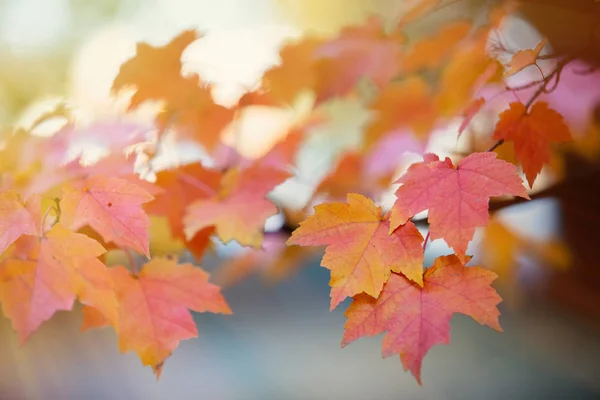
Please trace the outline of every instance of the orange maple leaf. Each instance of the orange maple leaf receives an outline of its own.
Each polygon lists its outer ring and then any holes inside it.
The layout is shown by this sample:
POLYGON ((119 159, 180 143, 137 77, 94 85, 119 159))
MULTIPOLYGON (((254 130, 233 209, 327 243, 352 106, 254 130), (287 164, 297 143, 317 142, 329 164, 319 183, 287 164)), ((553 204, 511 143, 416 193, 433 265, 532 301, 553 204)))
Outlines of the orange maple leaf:
POLYGON ((374 297, 378 296, 392 271, 401 273, 422 286, 423 238, 413 223, 409 222, 391 231, 389 220, 383 217, 381 207, 376 206, 373 201, 359 194, 349 193, 347 197, 347 203, 326 203, 315 206, 315 214, 302 222, 287 241, 287 245, 316 246, 327 246, 321 265, 331 270, 331 311, 346 298, 363 292, 374 297))
POLYGON ((337 200, 345 198, 349 192, 361 192, 362 194, 369 195, 360 190, 360 184, 362 181, 363 168, 362 155, 356 152, 348 152, 343 155, 332 172, 323 178, 323 179, 315 189, 314 194, 324 193, 337 200))
POLYGON ((417 71, 421 69, 431 69, 436 68, 450 56, 459 42, 466 37, 472 27, 471 21, 456 21, 443 26, 434 36, 417 41, 409 50, 403 60, 403 72, 409 73, 417 71))
POLYGON ((197 140, 211 151, 219 141, 221 132, 234 116, 234 110, 216 104, 212 98, 210 85, 206 85, 195 73, 185 77, 181 75, 182 64, 180 59, 183 52, 191 43, 199 38, 198 33, 191 30, 183 32, 165 46, 155 47, 140 42, 137 46, 136 55, 121 66, 119 73, 113 83, 112 90, 117 91, 129 87, 135 87, 136 90, 130 101, 129 109, 135 109, 142 103, 150 100, 161 101, 165 103, 162 111, 157 117, 156 121, 161 133, 166 131, 168 127, 173 127, 180 134, 197 140))
MULTIPOLYGON (((117 266, 109 269, 115 284, 119 308, 118 317, 114 326, 117 333, 121 352, 136 351, 143 364, 151 366, 158 375, 164 362, 178 346, 181 340, 197 337, 197 328, 189 311, 231 314, 231 310, 222 296, 219 288, 208 281, 209 275, 200 268, 188 263, 179 265, 174 259, 156 258, 144 265, 138 275, 134 275, 123 266, 117 266)), ((83 330, 109 325, 109 321, 103 320, 95 311, 85 308, 83 330)))
POLYGON ((267 194, 290 176, 288 172, 260 165, 260 160, 246 169, 232 168, 224 174, 219 191, 216 195, 210 198, 197 200, 188 206, 184 221, 186 238, 191 239, 198 232, 206 228, 214 227, 219 238, 226 243, 234 239, 243 245, 259 248, 262 242, 264 225, 267 218, 277 213, 278 209, 273 203, 266 198, 267 194))
POLYGON ((217 194, 220 184, 222 174, 218 171, 206 168, 199 163, 193 163, 157 173, 156 184, 164 190, 161 194, 156 195, 155 199, 145 205, 146 211, 150 214, 165 216, 168 220, 173 237, 183 239, 187 248, 199 259, 209 242, 210 236, 214 232, 214 228, 207 228, 197 233, 188 241, 185 236, 183 219, 185 215, 187 207, 196 200, 211 198, 217 194))
POLYGON ((526 190, 515 166, 504 161, 496 159, 496 154, 492 152, 471 153, 455 166, 448 157, 442 162, 435 154, 426 154, 424 162, 412 164, 407 171, 396 183, 403 183, 396 192, 397 198, 391 210, 390 225, 390 233, 420 212, 428 210, 429 231, 432 239, 443 238, 449 246, 453 248, 462 261, 466 260, 467 245, 472 239, 476 227, 486 225, 489 218, 488 204, 490 196, 498 196, 506 194, 529 198, 526 190))
POLYGON ((540 54, 547 42, 547 38, 543 38, 533 49, 518 50, 513 56, 508 64, 509 68, 505 71, 505 76, 511 76, 519 72, 529 66, 536 65, 537 67, 537 60, 540 54))
POLYGON ((305 122, 297 126, 292 127, 286 135, 272 146, 257 162, 262 166, 285 171, 290 169, 294 162, 299 149, 306 135, 306 131, 320 123, 321 122, 313 119, 305 122))
POLYGON ((365 159, 366 155, 351 151, 344 154, 338 162, 334 170, 323 179, 316 188, 314 194, 326 194, 331 198, 335 200, 344 199, 348 193, 352 192, 361 194, 372 197, 377 195, 388 186, 392 178, 393 171, 376 175, 368 173, 365 159))
POLYGON ((323 43, 323 39, 310 38, 305 38, 300 41, 286 44, 280 51, 281 64, 274 67, 266 71, 263 76, 263 85, 267 91, 266 96, 272 99, 277 104, 292 104, 296 97, 302 90, 314 90, 316 80, 314 68, 315 58, 315 50, 323 43))
POLYGON ((192 75, 177 82, 174 86, 178 86, 176 97, 167 99, 164 111, 158 115, 156 121, 160 132, 165 132, 172 126, 182 138, 188 138, 196 140, 209 150, 213 150, 220 141, 222 131, 234 118, 235 111, 215 103, 212 96, 210 85, 203 83, 197 75, 192 75))
POLYGON ((99 243, 82 234, 75 233, 67 229, 60 224, 56 224, 42 237, 35 237, 35 242, 24 259, 12 258, 4 261, 0 267, 0 297, 4 315, 11 319, 22 343, 45 321, 51 317, 57 310, 71 310, 76 296, 82 303, 93 307, 109 320, 115 320, 118 307, 112 280, 106 266, 96 258, 106 251, 99 243))
POLYGON ((385 135, 397 129, 409 128, 421 137, 429 133, 435 125, 437 115, 437 111, 433 102, 430 88, 426 81, 417 76, 410 76, 403 81, 392 83, 383 88, 378 97, 373 101, 369 107, 375 114, 373 121, 366 128, 365 137, 366 147, 371 146, 385 135))
POLYGON ((289 104, 304 90, 315 91, 317 104, 334 97, 348 94, 362 78, 367 78, 381 88, 400 72, 402 44, 406 41, 404 35, 397 30, 388 33, 384 28, 382 18, 372 17, 360 26, 344 28, 338 36, 330 40, 324 40, 320 38, 306 38, 298 42, 287 44, 280 52, 282 63, 265 72, 262 83, 267 93, 260 95, 250 93, 244 103, 254 100, 261 104, 289 104))
POLYGON ((35 235, 38 233, 35 219, 20 198, 19 194, 13 190, 0 193, 0 224, 0 254, 2 253, 22 235, 35 235))
POLYGON ((486 52, 487 34, 480 34, 480 36, 461 47, 454 53, 443 70, 435 99, 440 115, 452 117, 464 110, 471 100, 475 92, 484 84, 500 80, 501 76, 501 67, 497 60, 490 58, 486 52))
POLYGON ((181 81, 181 71, 182 67, 181 56, 184 50, 193 42, 199 38, 198 33, 192 30, 187 30, 172 39, 169 43, 164 46, 155 47, 143 42, 137 44, 135 56, 122 64, 112 87, 113 91, 118 91, 124 88, 133 86, 137 89, 130 101, 129 109, 134 109, 144 102, 150 100, 168 100, 177 99, 179 86, 172 83, 181 81))
POLYGON ((529 184, 531 187, 544 164, 550 162, 550 143, 571 141, 572 139, 568 126, 564 123, 562 115, 552 109, 544 102, 536 102, 528 113, 524 104, 520 102, 514 102, 509 104, 509 108, 500 114, 493 136, 494 140, 505 140, 514 142, 514 149, 516 157, 521 163, 529 184))
POLYGON ((100 176, 93 176, 87 179, 75 182, 63 188, 63 197, 60 203, 61 211, 61 223, 73 230, 77 230, 83 226, 88 225, 101 235, 106 242, 113 242, 119 246, 130 248, 149 257, 149 248, 148 229, 151 224, 141 205, 155 199, 146 190, 124 179, 100 176))
POLYGON ((454 254, 437 258, 432 266, 425 271, 423 288, 418 286, 399 274, 392 274, 377 299, 362 294, 355 297, 345 314, 347 318, 342 344, 343 347, 362 336, 373 336, 387 331, 383 339, 382 350, 383 357, 399 354, 405 371, 409 369, 420 385, 422 360, 431 347, 437 344, 448 344, 450 340, 450 321, 453 313, 460 313, 470 316, 481 324, 502 332, 498 319, 500 314, 496 306, 502 300, 490 283, 498 276, 491 271, 478 267, 465 267, 454 254))

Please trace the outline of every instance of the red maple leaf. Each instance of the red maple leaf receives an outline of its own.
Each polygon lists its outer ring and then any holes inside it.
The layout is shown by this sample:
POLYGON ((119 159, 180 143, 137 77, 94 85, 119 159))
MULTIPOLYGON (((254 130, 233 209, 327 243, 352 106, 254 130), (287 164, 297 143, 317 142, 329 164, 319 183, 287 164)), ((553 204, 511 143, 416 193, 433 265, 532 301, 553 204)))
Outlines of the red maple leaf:
POLYGON ((245 169, 237 168, 232 168, 223 176, 219 192, 210 198, 197 200, 188 206, 184 220, 186 237, 191 239, 201 230, 211 227, 215 228, 217 236, 225 243, 235 239, 242 245, 259 248, 262 242, 265 220, 278 212, 278 208, 266 198, 267 194, 289 177, 289 173, 281 170, 263 166, 258 162, 245 169))
POLYGON ((363 294, 356 296, 345 314, 348 319, 346 323, 342 347, 363 336, 373 336, 387 331, 383 339, 382 352, 383 357, 399 354, 405 370, 410 370, 420 384, 422 360, 431 347, 437 344, 448 344, 450 340, 450 321, 453 313, 461 313, 470 316, 482 325, 486 325, 498 331, 502 331, 498 321, 499 313, 497 305, 502 300, 490 283, 498 276, 491 271, 478 267, 465 267, 454 254, 437 258, 432 266, 425 271, 423 288, 398 274, 392 274, 377 299, 363 294))
POLYGON ((61 223, 74 230, 88 225, 101 235, 105 241, 130 248, 149 257, 149 248, 148 230, 150 222, 142 207, 144 203, 151 201, 154 197, 141 187, 121 178, 106 177, 99 175, 65 186, 63 197, 60 203, 61 209, 61 223))
POLYGON ((508 194, 529 198, 521 179, 517 174, 515 165, 497 159, 494 152, 471 153, 455 166, 448 157, 442 162, 435 154, 426 154, 424 162, 412 164, 406 173, 396 183, 402 184, 396 192, 397 198, 391 210, 390 233, 420 212, 428 210, 429 231, 432 239, 443 238, 449 246, 453 248, 460 259, 464 261, 468 244, 472 239, 476 227, 486 225, 489 218, 488 204, 490 197, 508 194))

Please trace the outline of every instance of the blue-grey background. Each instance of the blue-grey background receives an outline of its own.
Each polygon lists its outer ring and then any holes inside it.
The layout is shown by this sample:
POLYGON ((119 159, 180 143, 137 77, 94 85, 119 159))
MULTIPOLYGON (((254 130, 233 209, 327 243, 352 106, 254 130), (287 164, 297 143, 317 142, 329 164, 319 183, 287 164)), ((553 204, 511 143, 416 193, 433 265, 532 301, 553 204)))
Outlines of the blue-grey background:
POLYGON ((419 387, 411 375, 404 372, 397 356, 382 360, 380 354, 381 337, 360 339, 341 350, 340 343, 343 330, 345 304, 333 313, 328 311, 329 273, 315 262, 301 270, 296 277, 275 286, 265 285, 260 279, 252 278, 225 291, 235 315, 197 315, 200 338, 183 342, 166 364, 158 383, 149 368, 143 368, 135 354, 119 354, 115 334, 109 329, 79 333, 80 313, 59 313, 38 331, 23 348, 18 348, 17 339, 6 320, 0 324, 0 399, 7 399, 311 399, 600 399, 600 328, 535 294, 521 298, 520 305, 512 310, 502 306, 501 324, 506 332, 498 333, 463 316, 454 316, 451 345, 434 347, 426 357, 423 366, 423 387, 419 387))

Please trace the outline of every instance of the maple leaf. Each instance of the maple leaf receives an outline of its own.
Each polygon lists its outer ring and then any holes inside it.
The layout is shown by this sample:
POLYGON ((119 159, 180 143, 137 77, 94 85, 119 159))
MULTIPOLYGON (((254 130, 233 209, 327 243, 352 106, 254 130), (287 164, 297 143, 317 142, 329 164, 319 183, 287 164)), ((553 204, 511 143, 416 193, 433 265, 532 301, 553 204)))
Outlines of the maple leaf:
POLYGON ((157 173, 156 184, 163 189, 162 193, 157 195, 154 200, 146 204, 145 208, 148 213, 165 216, 168 220, 173 237, 185 240, 187 248, 197 257, 201 256, 204 250, 209 243, 209 238, 215 229, 207 228, 197 233, 188 241, 185 236, 183 219, 186 212, 186 208, 196 200, 211 198, 217 194, 221 180, 221 172, 203 167, 200 163, 193 163, 157 173))
POLYGON ((423 238, 413 223, 409 222, 390 231, 390 222, 383 217, 381 207, 376 206, 373 201, 359 194, 349 193, 347 197, 347 203, 326 203, 315 206, 315 214, 302 222, 287 241, 287 245, 316 246, 327 246, 321 265, 331 270, 331 311, 346 298, 363 292, 373 297, 377 297, 392 271, 402 273, 417 284, 422 285, 423 238))
MULTIPOLYGON (((117 333, 121 352, 135 351, 144 365, 151 366, 158 375, 164 362, 178 346, 181 340, 197 337, 197 328, 189 311, 231 314, 231 310, 222 296, 219 288, 208 281, 209 275, 200 268, 188 263, 179 265, 175 260, 164 258, 155 258, 143 266, 139 274, 135 275, 120 265, 109 269, 115 284, 119 308, 117 321, 114 326, 117 333)), ((85 311, 83 330, 106 325, 110 322, 104 320, 93 311, 85 311)))
POLYGON ((9 137, 3 139, 0 145, 0 171, 1 175, 0 190, 16 190, 20 193, 25 196, 36 193, 41 193, 53 185, 54 182, 63 178, 62 174, 56 169, 58 161, 53 154, 47 154, 45 147, 47 138, 31 135, 26 131, 19 129, 13 133, 9 133, 9 137), (37 182, 43 182, 39 191, 34 191, 30 188, 37 182))
POLYGON ((501 80, 501 68, 498 62, 487 55, 485 48, 488 36, 483 34, 456 50, 444 68, 436 95, 435 102, 440 113, 444 116, 452 117, 461 112, 468 104, 479 87, 487 83, 501 80))
POLYGON ((158 115, 156 121, 160 132, 167 132, 169 127, 173 127, 182 138, 190 138, 196 140, 209 150, 213 150, 220 141, 221 132, 233 119, 235 111, 215 103, 211 93, 211 86, 202 82, 196 74, 182 79, 174 86, 178 86, 176 97, 168 98, 165 110, 158 115))
POLYGON ((260 158, 256 159, 247 158, 241 154, 233 147, 223 144, 218 147, 213 157, 216 169, 225 170, 233 167, 246 168, 254 164, 259 164, 265 167, 287 171, 294 162, 299 148, 306 135, 306 131, 320 123, 320 121, 313 118, 290 128, 287 133, 269 148, 266 151, 260 158))
POLYGON ((264 225, 267 218, 277 213, 278 209, 273 203, 266 198, 267 194, 291 175, 286 171, 263 166, 258 162, 245 169, 233 168, 224 173, 219 191, 216 195, 210 198, 197 200, 188 206, 184 221, 186 238, 191 239, 198 232, 207 228, 214 227, 219 238, 225 243, 236 239, 240 244, 252 247, 260 247, 262 242, 264 225))
POLYGON ((35 237, 27 257, 23 259, 12 258, 4 261, 0 267, 0 297, 4 315, 11 319, 22 343, 45 321, 51 317, 57 310, 71 310, 76 297, 83 303, 95 308, 109 320, 116 320, 117 304, 113 283, 106 266, 96 258, 106 251, 99 243, 85 235, 72 232, 58 223, 53 226, 43 237, 35 237))
POLYGON ((335 199, 345 198, 348 192, 360 192, 366 195, 371 195, 359 189, 362 181, 363 168, 362 155, 356 152, 346 152, 338 162, 334 170, 324 178, 315 189, 315 194, 323 193, 327 194, 335 199))
POLYGON ((508 109, 500 114, 493 136, 494 140, 505 140, 514 142, 514 149, 516 157, 521 163, 529 184, 531 187, 544 164, 550 162, 550 143, 566 142, 572 140, 568 126, 564 123, 563 118, 559 113, 552 109, 544 102, 536 102, 528 113, 525 105, 520 102, 511 102, 508 109))
POLYGON ((356 27, 349 27, 342 30, 337 38, 324 43, 315 50, 315 57, 319 57, 319 61, 316 65, 316 102, 319 103, 336 96, 344 95, 351 91, 360 79, 367 78, 377 86, 381 88, 390 82, 401 70, 402 45, 405 41, 404 35, 397 30, 387 33, 384 28, 382 19, 377 17, 371 17, 363 25, 356 27))
POLYGON ((374 196, 378 194, 387 187, 391 180, 393 171, 391 170, 378 174, 373 173, 373 171, 367 171, 367 161, 364 155, 357 152, 350 151, 344 154, 337 164, 335 168, 331 173, 324 177, 315 190, 315 194, 323 193, 334 199, 344 199, 349 192, 357 192, 369 196, 374 196))
POLYGON ((293 127, 292 127, 285 137, 275 143, 271 149, 258 160, 258 163, 263 166, 281 170, 288 170, 290 166, 294 163, 298 150, 305 136, 306 130, 316 125, 319 122, 310 121, 302 125, 293 127))
POLYGON ((463 114, 464 118, 461 124, 458 129, 458 137, 460 137, 472 120, 477 114, 485 104, 485 98, 477 98, 471 102, 471 103, 466 109, 463 114))
POLYGON ((435 36, 422 39, 415 43, 403 59, 403 72, 409 73, 417 71, 421 69, 431 69, 436 68, 451 55, 458 43, 467 36, 472 27, 471 21, 456 21, 442 26, 435 36))
POLYGON ((18 193, 14 191, 5 191, 0 194, 0 214, 3 218, 0 218, 0 254, 2 253, 22 235, 35 235, 38 233, 35 220, 33 216, 23 203, 18 193))
POLYGON ((64 194, 60 203, 61 211, 61 223, 73 230, 88 225, 101 235, 106 242, 113 242, 119 246, 128 247, 149 257, 149 250, 148 229, 150 222, 141 205, 148 202, 154 198, 144 189, 124 179, 103 176, 99 175, 67 185, 63 189, 64 194))
POLYGON ((199 38, 198 32, 190 30, 183 32, 164 46, 154 47, 144 43, 139 43, 134 57, 124 63, 113 83, 112 91, 118 91, 127 87, 135 87, 136 90, 130 101, 129 110, 134 109, 147 100, 164 101, 163 111, 156 117, 156 122, 161 133, 172 127, 180 134, 197 140, 211 151, 219 141, 220 133, 231 121, 235 111, 214 103, 211 93, 211 87, 200 80, 196 73, 185 77, 181 75, 182 64, 180 59, 183 52, 191 43, 199 38))
POLYGON ((296 42, 286 44, 280 51, 281 64, 274 67, 266 71, 263 76, 263 84, 268 92, 267 95, 277 103, 282 104, 292 104, 298 94, 303 90, 310 90, 314 89, 316 80, 314 68, 315 58, 315 51, 323 42, 323 40, 309 37, 296 42))
POLYGON ((72 123, 66 125, 52 136, 48 138, 44 144, 42 149, 46 154, 46 160, 50 162, 60 163, 81 157, 84 146, 94 146, 106 150, 118 152, 127 147, 145 141, 149 132, 153 129, 152 125, 134 124, 116 120, 109 120, 98 122, 85 126, 78 126, 72 123))
POLYGON ((537 67, 537 60, 540 54, 547 42, 547 38, 543 38, 533 49, 520 50, 515 53, 511 59, 508 65, 509 68, 505 71, 505 76, 511 76, 519 72, 529 66, 536 65, 537 67))
MULTIPOLYGON (((320 103, 333 97, 347 95, 362 78, 367 78, 380 88, 386 85, 400 71, 401 59, 401 46, 405 41, 404 35, 397 30, 388 33, 384 28, 382 20, 374 16, 360 26, 344 28, 337 37, 327 41, 317 38, 306 38, 299 42, 287 44, 280 52, 282 63, 264 73, 263 84, 267 91, 267 96, 281 103, 291 103, 302 90, 313 90, 316 94, 316 103, 320 103)), ((259 101, 264 102, 262 96, 259 101)))
POLYGON ((490 197, 508 194, 528 198, 529 197, 515 166, 504 161, 496 159, 496 154, 492 152, 471 153, 455 166, 449 158, 442 161, 434 154, 426 154, 424 162, 412 164, 407 171, 396 183, 403 183, 396 191, 397 198, 391 210, 390 225, 390 233, 403 224, 418 213, 428 209, 429 232, 432 239, 443 238, 450 247, 454 249, 460 259, 464 262, 467 247, 473 236, 476 227, 486 225, 489 218, 488 205, 490 197))
POLYGON ((423 287, 418 286, 399 274, 392 274, 377 299, 362 294, 355 297, 345 314, 347 318, 342 344, 343 347, 362 336, 373 336, 387 331, 383 339, 382 350, 383 357, 399 354, 405 371, 409 369, 420 385, 422 360, 431 347, 437 344, 448 344, 450 340, 450 321, 453 313, 460 313, 470 316, 479 323, 501 332, 501 328, 498 321, 499 313, 497 305, 502 300, 490 283, 498 276, 491 271, 478 267, 465 267, 455 255, 438 257, 432 266, 425 271, 423 287))
POLYGON ((366 128, 365 141, 368 148, 384 136, 398 129, 409 128, 421 137, 428 134, 435 124, 437 116, 437 111, 432 100, 430 88, 426 81, 417 76, 410 76, 403 81, 392 83, 383 88, 378 97, 370 104, 369 109, 375 113, 375 118, 366 128))
POLYGON ((169 43, 164 46, 155 47, 143 42, 137 44, 135 56, 122 64, 118 74, 113 83, 112 90, 116 92, 126 87, 132 86, 137 89, 130 101, 129 109, 135 109, 142 103, 149 100, 156 100, 173 99, 177 97, 179 85, 173 85, 174 81, 179 82, 181 78, 181 72, 182 64, 180 59, 183 52, 190 44, 199 38, 198 33, 192 30, 187 30, 172 39, 169 43))
POLYGON ((402 156, 407 153, 423 154, 426 146, 426 143, 412 135, 410 131, 398 129, 391 132, 378 141, 365 151, 363 165, 364 163, 363 178, 369 180, 369 175, 385 182, 384 189, 387 189, 391 182, 392 178, 396 173, 398 166, 402 164, 402 156))

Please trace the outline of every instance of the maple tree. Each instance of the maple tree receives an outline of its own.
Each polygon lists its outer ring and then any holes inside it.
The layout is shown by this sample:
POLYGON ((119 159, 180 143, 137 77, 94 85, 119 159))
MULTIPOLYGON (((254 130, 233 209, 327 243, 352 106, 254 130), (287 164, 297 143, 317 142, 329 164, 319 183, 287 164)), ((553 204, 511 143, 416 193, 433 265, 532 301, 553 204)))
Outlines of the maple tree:
MULTIPOLYGON (((469 266, 470 248, 476 229, 486 229, 493 204, 508 206, 537 196, 530 190, 546 170, 560 177, 560 159, 583 139, 548 99, 568 64, 578 58, 572 54, 542 54, 550 42, 544 38, 534 47, 510 51, 495 41, 504 19, 517 12, 512 1, 482 6, 483 23, 464 20, 446 22, 429 35, 416 39, 407 33, 413 25, 442 9, 444 1, 422 0, 391 26, 374 16, 331 37, 311 35, 284 44, 280 51, 281 62, 265 71, 259 84, 228 107, 214 100, 211 84, 195 73, 184 73, 182 53, 203 35, 187 30, 160 47, 139 43, 134 56, 123 64, 112 85, 115 96, 131 90, 128 107, 131 112, 146 103, 158 102, 161 106, 148 130, 117 124, 80 128, 63 106, 37 120, 30 129, 16 128, 0 151, 0 302, 22 343, 58 310, 71 310, 76 299, 83 305, 83 329, 111 326, 117 333, 120 351, 134 351, 158 376, 180 341, 198 336, 190 311, 231 314, 226 300, 201 266, 176 261, 181 254, 163 255, 151 242, 157 230, 168 230, 168 240, 180 243, 172 253, 187 251, 200 261, 215 241, 240 243, 246 252, 217 269, 217 280, 226 285, 261 267, 274 277, 288 276, 296 266, 316 254, 312 247, 326 247, 320 264, 331 271, 331 310, 352 297, 342 342, 344 346, 360 337, 383 333, 383 356, 398 354, 405 369, 410 370, 420 384, 422 360, 433 345, 450 342, 450 320, 455 313, 467 314, 478 322, 500 332, 498 304, 501 300, 491 285, 498 275, 482 266, 469 266), (285 209, 269 193, 295 175, 295 158, 316 127, 328 123, 323 109, 327 103, 342 99, 359 99, 372 116, 362 128, 361 145, 340 152, 331 170, 315 185, 309 203, 297 209, 285 209), (244 110, 255 105, 283 110, 308 93, 311 97, 309 117, 295 120, 281 140, 252 160, 223 142, 225 128, 235 125, 244 110), (208 159, 158 168, 154 163, 167 136, 204 147, 208 159), (435 131, 448 130, 458 139, 479 140, 470 150, 435 154, 425 150, 435 131), (101 137, 109 154, 92 164, 68 152, 76 141, 101 137), (47 139, 30 134, 34 127, 48 118, 66 117, 65 126, 47 139), (423 266, 428 242, 442 238, 454 253, 436 258, 432 266, 423 266), (265 234, 266 219, 280 213, 287 220, 278 234, 265 234), (399 158, 406 150, 418 151, 422 160, 409 164, 398 177, 399 158), (485 113, 494 115, 494 125, 480 136, 472 126, 485 113), (542 75, 515 87, 510 79, 529 70, 531 66, 542 75), (125 255, 120 265, 106 265, 107 253, 125 255), (393 192, 395 201, 385 206, 382 199, 385 192, 393 192), (496 102, 504 94, 516 96, 517 101, 496 102), (138 173, 141 163, 155 178, 138 173), (558 145, 575 140, 571 147, 558 145)), ((493 223, 487 234, 506 235, 511 249, 526 248, 515 235, 493 223)), ((505 257, 489 264, 507 264, 505 257)))

